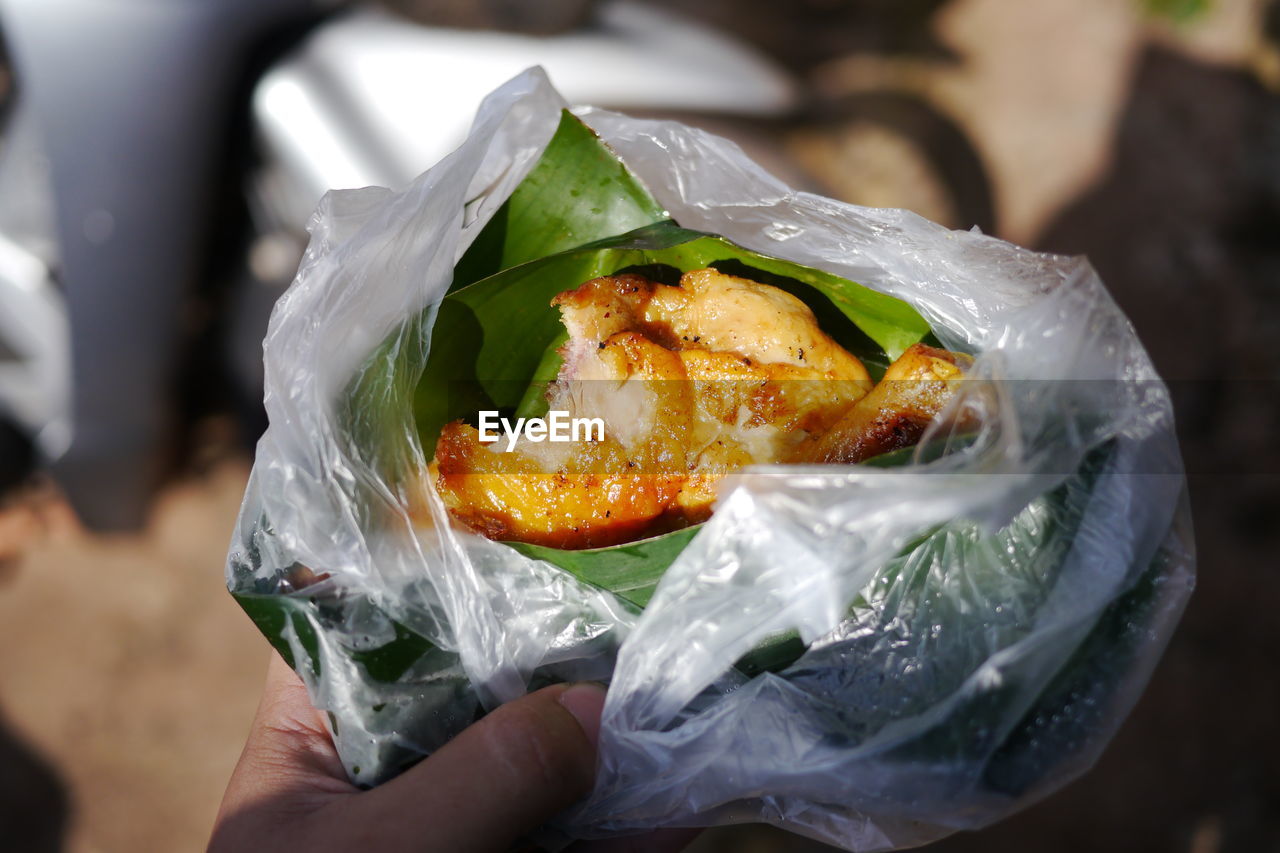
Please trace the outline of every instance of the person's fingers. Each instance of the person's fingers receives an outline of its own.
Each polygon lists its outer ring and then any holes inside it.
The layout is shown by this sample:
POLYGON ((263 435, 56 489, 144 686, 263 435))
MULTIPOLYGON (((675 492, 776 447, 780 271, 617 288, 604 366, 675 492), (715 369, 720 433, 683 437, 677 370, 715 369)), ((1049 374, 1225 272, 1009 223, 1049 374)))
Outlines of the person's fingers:
POLYGON ((251 775, 259 778, 266 777, 278 782, 281 776, 306 788, 316 788, 333 794, 358 790, 350 784, 319 711, 313 705, 303 682, 278 653, 272 652, 264 691, 242 759, 249 762, 251 775), (332 786, 325 780, 342 783, 332 786))
POLYGON ((273 838, 291 843, 307 840, 316 851, 350 849, 356 845, 376 845, 381 850, 498 851, 588 793, 594 780, 595 749, 605 691, 594 684, 549 687, 500 707, 409 771, 371 791, 360 793, 348 781, 318 712, 313 709, 303 683, 278 656, 273 655, 264 694, 249 738, 220 809, 210 849, 241 850, 241 840, 257 847, 273 838))
POLYGON ((423 762, 393 780, 343 804, 347 822, 381 829, 376 836, 365 836, 385 850, 498 851, 586 795, 593 785, 599 720, 604 701, 604 690, 596 685, 550 686, 502 706, 463 732, 423 762))
POLYGON ((241 830, 249 834, 245 840, 257 843, 263 839, 255 833, 276 828, 285 833, 284 822, 269 817, 282 809, 296 815, 323 807, 336 795, 354 794, 359 790, 349 782, 318 711, 312 705, 303 682, 274 650, 270 657, 264 691, 246 743, 223 798, 216 821, 211 849, 242 849, 235 837, 241 830), (264 821, 242 819, 246 816, 265 815, 264 821))

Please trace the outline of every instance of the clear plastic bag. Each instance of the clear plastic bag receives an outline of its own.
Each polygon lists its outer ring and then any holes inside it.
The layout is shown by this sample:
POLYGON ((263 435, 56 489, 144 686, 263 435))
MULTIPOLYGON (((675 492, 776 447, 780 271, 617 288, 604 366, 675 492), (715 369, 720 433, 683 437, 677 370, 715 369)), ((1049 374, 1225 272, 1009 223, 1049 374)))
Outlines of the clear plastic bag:
MULTIPOLYGON (((580 112, 683 226, 724 236, 747 248, 835 273, 909 302, 929 321, 943 345, 980 354, 958 403, 980 414, 981 433, 940 458, 905 467, 777 466, 747 470, 722 489, 716 513, 672 564, 643 612, 553 566, 452 525, 430 485, 416 495, 384 480, 344 421, 340 399, 372 352, 420 366, 440 328, 432 325, 455 263, 551 139, 563 103, 536 69, 488 97, 465 144, 402 193, 373 189, 329 193, 311 222, 312 241, 296 281, 275 309, 265 344, 268 429, 261 442, 228 560, 228 587, 301 674, 317 706, 328 711, 339 752, 354 781, 375 785, 437 747, 484 711, 551 680, 609 680, 596 791, 561 823, 567 835, 587 837, 667 825, 763 821, 862 852, 908 846, 990 822, 1060 786, 1089 767, 1140 693, 1192 588, 1194 560, 1187 498, 1168 394, 1129 324, 1085 260, 1031 253, 979 233, 953 232, 904 211, 861 208, 790 190, 746 159, 734 144, 675 123, 637 120, 593 109, 580 112), (748 677, 733 664, 763 642, 794 630, 808 650, 782 671, 748 677), (433 522, 415 521, 407 506, 425 505, 433 522)), ((390 428, 405 461, 425 466, 410 408, 390 428)))

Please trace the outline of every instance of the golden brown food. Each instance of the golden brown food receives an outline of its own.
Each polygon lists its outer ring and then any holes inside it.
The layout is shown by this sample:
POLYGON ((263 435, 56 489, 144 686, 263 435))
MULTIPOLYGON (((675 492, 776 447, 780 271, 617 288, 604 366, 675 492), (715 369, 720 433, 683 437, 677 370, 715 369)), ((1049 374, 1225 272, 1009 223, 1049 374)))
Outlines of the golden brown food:
POLYGON ((651 301, 645 306, 644 317, 654 339, 673 349, 695 349, 736 354, 754 362, 808 368, 827 378, 860 381, 870 387, 869 375, 862 363, 821 331, 811 310, 798 298, 778 288, 718 272, 711 268, 683 274, 679 287, 656 286, 651 301))
POLYGON ((808 437, 820 435, 837 423, 866 392, 870 383, 859 361, 857 371, 847 371, 844 379, 812 367, 800 367, 786 363, 761 363, 736 353, 690 350, 679 352, 692 393, 693 409, 686 440, 690 453, 689 473, 672 509, 682 520, 695 523, 710 516, 717 483, 726 475, 751 464, 786 461, 808 437))
POLYGON ((916 346, 894 364, 874 391, 865 367, 819 328, 812 311, 800 300, 780 289, 709 269, 686 273, 676 288, 633 274, 594 279, 554 298, 570 337, 561 350, 563 366, 547 393, 550 409, 603 420, 604 437, 566 443, 541 442, 526 435, 485 442, 476 428, 458 421, 445 426, 430 468, 447 508, 456 518, 487 537, 567 548, 602 547, 703 520, 710 515, 718 481, 747 465, 791 461, 857 461, 918 433, 951 393, 948 382, 964 371, 963 356, 916 346), (927 381, 909 392, 910 379, 927 381))
POLYGON ((431 468, 448 511, 470 528, 492 539, 527 542, 561 548, 599 547, 643 537, 679 493, 682 479, 679 475, 636 473, 637 464, 611 439, 596 444, 584 442, 575 453, 566 454, 558 468, 525 452, 497 453, 479 441, 475 427, 455 422, 444 427, 431 468))
POLYGON ((880 454, 916 444, 929 424, 942 410, 955 392, 955 383, 962 380, 973 359, 969 356, 916 343, 906 350, 887 370, 883 378, 872 391, 851 408, 841 421, 824 434, 798 448, 790 461, 828 463, 856 463, 880 454))
POLYGON ((678 355, 633 332, 617 332, 598 346, 592 360, 592 379, 607 381, 559 382, 552 390, 555 406, 606 420, 604 440, 558 443, 517 440, 510 452, 503 452, 504 442, 482 443, 477 428, 461 422, 448 423, 442 431, 431 467, 444 504, 455 517, 487 537, 565 548, 600 547, 641 537, 674 501, 683 482, 687 456, 682 430, 693 407, 678 355), (598 414, 594 406, 609 406, 608 416, 598 414), (622 428, 609 431, 614 422, 622 428))

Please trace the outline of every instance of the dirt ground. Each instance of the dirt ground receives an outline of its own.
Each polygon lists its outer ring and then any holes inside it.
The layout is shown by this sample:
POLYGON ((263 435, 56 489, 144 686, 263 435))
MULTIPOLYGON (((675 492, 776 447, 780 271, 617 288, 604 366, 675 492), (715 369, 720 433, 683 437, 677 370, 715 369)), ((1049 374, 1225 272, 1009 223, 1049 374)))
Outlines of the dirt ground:
MULTIPOLYGON (((1280 360, 1273 353, 1280 315, 1280 59, 1263 37, 1264 4, 1250 0, 1217 0, 1204 15, 1182 24, 1145 16, 1138 0, 957 0, 909 4, 920 19, 906 36, 849 49, 814 41, 815 56, 769 42, 786 28, 738 21, 737 30, 806 73, 815 86, 840 96, 887 88, 921 97, 969 140, 980 155, 995 233, 1038 248, 1090 255, 1172 383, 1188 462, 1200 555, 1200 587, 1149 690, 1097 768, 1067 789, 994 828, 941 841, 938 851, 1280 851, 1280 680, 1277 676, 1280 519, 1280 463, 1272 438, 1280 422, 1280 360)), ((250 463, 245 455, 221 451, 162 492, 145 531, 106 538, 85 533, 53 488, 37 486, 0 513, 0 838, 30 840, 18 849, 88 851, 201 850, 256 703, 268 647, 223 589, 223 559, 250 463)), ((837 145, 796 140, 797 158, 825 158, 852 200, 909 207, 952 220, 968 209, 938 193, 938 177, 905 145, 854 125, 837 145)), ((827 849, 769 829, 731 828, 705 834, 697 850, 777 853, 827 849)), ((810 2, 790 10, 801 27, 805 10, 830 15, 840 4, 810 2)), ((708 3, 711 20, 733 5, 708 3)))
POLYGON ((10 735, 25 738, 61 775, 70 793, 71 827, 68 851, 192 850, 201 848, 255 706, 268 653, 259 636, 226 593, 222 575, 225 551, 248 469, 243 463, 227 462, 206 477, 176 484, 163 493, 148 529, 142 535, 107 539, 85 535, 61 501, 43 499, 22 523, 38 526, 37 543, 5 571, 0 599, 0 706, 10 735))

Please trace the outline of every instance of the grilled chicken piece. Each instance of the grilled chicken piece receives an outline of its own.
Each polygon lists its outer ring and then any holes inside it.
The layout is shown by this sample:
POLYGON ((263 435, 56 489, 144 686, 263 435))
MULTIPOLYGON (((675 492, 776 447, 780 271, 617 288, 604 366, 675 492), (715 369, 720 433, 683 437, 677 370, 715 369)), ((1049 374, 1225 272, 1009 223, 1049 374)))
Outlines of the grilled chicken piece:
POLYGON ((688 480, 671 510, 677 524, 701 521, 710 515, 715 486, 723 476, 750 464, 780 461, 806 435, 825 431, 872 387, 864 365, 821 331, 811 310, 800 300, 783 290, 709 269, 684 273, 678 287, 656 283, 636 274, 597 278, 552 300, 559 307, 570 338, 563 351, 565 363, 559 384, 574 389, 569 404, 553 390, 552 407, 602 414, 613 433, 630 446, 638 438, 645 441, 650 427, 645 418, 620 416, 621 410, 639 413, 642 407, 617 399, 608 384, 588 381, 613 375, 598 357, 600 342, 624 329, 636 330, 667 349, 678 352, 693 393, 693 419, 681 422, 688 456, 688 480))
POLYGON ((864 365, 822 332, 808 307, 783 290, 710 270, 686 273, 677 288, 634 275, 603 276, 557 296, 552 304, 559 307, 570 338, 561 350, 565 364, 547 392, 550 406, 576 417, 601 417, 605 423, 604 441, 563 443, 517 441, 511 452, 480 442, 477 430, 458 421, 444 428, 430 469, 448 509, 455 517, 486 536, 567 548, 602 547, 708 518, 721 478, 748 465, 784 461, 854 461, 913 441, 949 395, 948 384, 968 365, 960 355, 918 346, 908 350, 873 391, 864 365))
POLYGON ((580 383, 558 382, 550 389, 551 407, 571 412, 571 416, 601 417, 606 422, 605 440, 564 443, 517 441, 509 453, 504 438, 493 444, 482 443, 477 429, 459 421, 445 425, 431 467, 445 505, 455 517, 490 538, 575 549, 606 546, 637 538, 666 512, 680 490, 687 466, 684 430, 692 414, 691 394, 678 356, 637 333, 623 331, 595 344, 579 360, 579 368, 588 378, 580 383))
POLYGON ((784 460, 807 435, 820 435, 837 422, 867 390, 862 379, 834 379, 814 368, 783 363, 763 364, 736 353, 686 350, 679 353, 692 391, 693 416, 687 441, 690 453, 689 475, 676 500, 675 511, 686 524, 705 520, 711 513, 717 483, 728 474, 752 464, 784 460))
POLYGON ((709 269, 684 273, 678 287, 655 283, 639 275, 623 275, 598 278, 557 296, 552 303, 560 308, 569 337, 565 358, 565 375, 577 377, 576 358, 592 345, 622 330, 635 330, 673 351, 700 350, 737 354, 753 363, 788 365, 811 369, 824 378, 860 382, 867 391, 871 386, 869 375, 860 361, 821 331, 811 310, 799 299, 780 289, 709 269))
POLYGON ((560 466, 551 467, 527 449, 566 446, 520 443, 512 453, 495 451, 492 445, 481 443, 477 429, 456 421, 443 429, 431 467, 446 508, 467 526, 491 539, 527 542, 552 547, 573 549, 608 546, 643 536, 674 500, 683 482, 683 472, 645 473, 616 440, 575 444, 576 452, 564 455, 560 466))
POLYGON ((673 349, 695 349, 734 353, 758 363, 808 367, 830 378, 862 381, 870 389, 870 378, 863 364, 821 331, 811 310, 800 299, 780 289, 706 268, 684 274, 678 288, 658 285, 643 314, 655 340, 673 349))
POLYGON ((940 413, 955 392, 957 383, 973 363, 970 356, 916 343, 907 349, 888 369, 882 379, 871 392, 856 403, 840 421, 824 434, 796 448, 788 462, 857 463, 876 455, 916 444, 933 418, 940 413))

